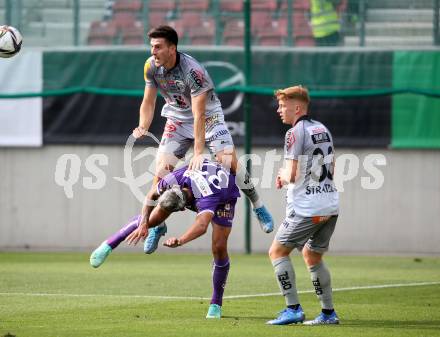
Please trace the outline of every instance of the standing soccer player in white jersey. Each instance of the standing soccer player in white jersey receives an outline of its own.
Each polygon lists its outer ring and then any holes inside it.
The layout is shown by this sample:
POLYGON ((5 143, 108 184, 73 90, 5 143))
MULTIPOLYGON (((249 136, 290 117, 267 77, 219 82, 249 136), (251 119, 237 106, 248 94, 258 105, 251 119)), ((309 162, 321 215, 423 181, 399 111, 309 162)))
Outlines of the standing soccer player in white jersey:
POLYGON ((301 251, 305 262, 311 275, 312 283, 316 293, 321 303, 322 311, 320 315, 313 320, 304 322, 309 325, 326 324, 339 324, 339 319, 333 307, 331 281, 330 273, 322 259, 324 252, 328 250, 330 240, 336 224, 339 208, 338 194, 333 181, 334 161, 334 150, 332 137, 329 130, 321 123, 311 119, 308 115, 309 95, 307 89, 300 86, 295 86, 280 90, 275 93, 279 106, 277 111, 283 123, 294 126, 286 132, 284 149, 285 165, 280 170, 276 180, 276 187, 279 189, 288 184, 287 197, 286 218, 280 226, 270 249, 269 254, 282 295, 285 297, 286 307, 277 318, 267 322, 267 324, 280 325, 303 322, 306 318, 300 304, 296 287, 295 272, 289 256, 292 250, 296 248, 301 251))
MULTIPOLYGON (((205 68, 189 55, 177 51, 178 35, 172 27, 166 26, 159 26, 149 32, 152 56, 146 61, 144 69, 145 87, 144 95, 140 110, 139 126, 132 131, 135 138, 141 138, 145 136, 150 127, 153 117, 158 89, 166 101, 161 114, 167 120, 158 151, 156 170, 156 176, 152 187, 153 191, 161 177, 173 170, 178 160, 184 157, 190 146, 194 143, 194 155, 189 165, 189 169, 200 169, 204 158, 203 152, 206 143, 211 153, 215 155, 216 159, 237 176, 237 184, 242 191, 252 202, 254 211, 264 232, 268 233, 273 230, 273 221, 272 217, 260 199, 245 168, 239 166, 232 139, 224 120, 221 104, 214 91, 214 85, 205 68)), ((159 238, 167 232, 164 224, 150 231, 147 240, 147 245, 152 249, 145 251, 149 253, 155 252, 159 238)), ((152 202, 146 199, 146 204, 152 202)))

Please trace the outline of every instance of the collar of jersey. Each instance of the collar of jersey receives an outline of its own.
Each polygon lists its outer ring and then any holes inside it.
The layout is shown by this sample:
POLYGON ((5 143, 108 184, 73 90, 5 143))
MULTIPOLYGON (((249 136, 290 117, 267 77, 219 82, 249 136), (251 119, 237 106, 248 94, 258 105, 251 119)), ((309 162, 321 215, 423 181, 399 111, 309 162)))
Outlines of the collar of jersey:
POLYGON ((177 52, 176 55, 176 62, 174 66, 173 68, 172 66, 172 68, 168 70, 164 67, 163 68, 163 72, 164 74, 167 73, 171 72, 179 65, 180 61, 180 52, 177 52))
POLYGON ((308 115, 304 115, 302 116, 295 122, 294 126, 298 123, 303 120, 306 120, 311 121, 311 117, 308 115))

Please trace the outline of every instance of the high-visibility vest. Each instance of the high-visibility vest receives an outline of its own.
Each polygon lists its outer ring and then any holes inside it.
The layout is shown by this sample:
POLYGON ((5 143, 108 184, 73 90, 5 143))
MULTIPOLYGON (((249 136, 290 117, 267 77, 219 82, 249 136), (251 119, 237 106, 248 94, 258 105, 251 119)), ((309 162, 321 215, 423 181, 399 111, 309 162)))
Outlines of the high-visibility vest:
POLYGON ((316 38, 320 38, 325 37, 334 33, 340 31, 341 25, 339 19, 338 14, 333 5, 330 1, 324 0, 311 0, 311 23, 313 35, 316 38))

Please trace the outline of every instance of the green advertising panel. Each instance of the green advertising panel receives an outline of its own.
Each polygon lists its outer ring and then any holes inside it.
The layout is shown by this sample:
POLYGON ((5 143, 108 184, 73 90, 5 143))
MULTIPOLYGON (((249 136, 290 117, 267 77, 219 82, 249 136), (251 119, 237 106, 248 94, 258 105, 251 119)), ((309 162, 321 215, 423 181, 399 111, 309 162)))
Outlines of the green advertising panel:
MULTIPOLYGON (((391 145, 395 148, 440 148, 440 98, 411 94, 401 94, 392 96, 392 138, 391 145)), ((393 86, 395 89, 410 88, 435 92, 440 92, 440 52, 436 51, 424 51, 414 52, 394 51, 393 74, 393 86)))

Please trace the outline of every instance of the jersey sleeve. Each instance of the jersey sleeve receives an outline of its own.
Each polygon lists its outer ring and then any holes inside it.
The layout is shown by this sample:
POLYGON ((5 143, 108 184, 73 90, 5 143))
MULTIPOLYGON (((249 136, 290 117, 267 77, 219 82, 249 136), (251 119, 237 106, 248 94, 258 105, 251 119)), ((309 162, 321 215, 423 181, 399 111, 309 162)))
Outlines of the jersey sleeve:
POLYGON ((301 122, 294 127, 287 131, 285 138, 284 153, 284 158, 289 159, 298 160, 299 156, 303 154, 304 136, 304 132, 303 123, 301 122))
POLYGON ((187 78, 191 96, 197 96, 214 88, 213 83, 206 71, 201 65, 195 62, 189 62, 189 69, 187 78))
POLYGON ((153 87, 157 88, 158 86, 156 81, 154 78, 154 71, 155 67, 154 63, 154 59, 155 58, 151 57, 146 60, 144 67, 144 78, 146 86, 153 87))

